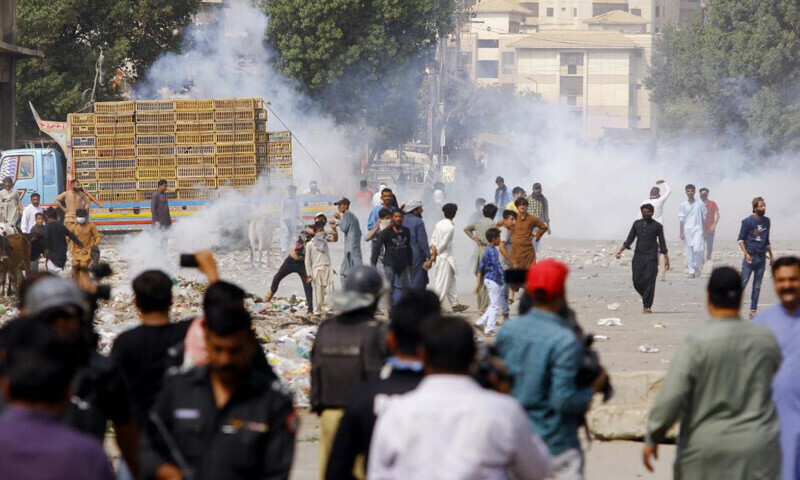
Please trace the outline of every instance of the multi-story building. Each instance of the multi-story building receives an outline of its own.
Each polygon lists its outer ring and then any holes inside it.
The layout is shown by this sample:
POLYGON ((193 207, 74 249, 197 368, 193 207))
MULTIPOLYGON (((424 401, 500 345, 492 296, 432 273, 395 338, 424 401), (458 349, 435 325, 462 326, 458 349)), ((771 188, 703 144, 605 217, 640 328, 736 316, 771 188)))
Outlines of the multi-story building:
POLYGON ((525 0, 485 0, 472 7, 470 21, 449 43, 458 52, 460 68, 479 84, 494 85, 507 89, 536 92, 545 100, 571 109, 583 119, 583 135, 599 139, 608 129, 655 130, 658 121, 644 82, 651 61, 654 36, 665 26, 687 20, 701 11, 701 0, 540 0, 536 2, 525 0))

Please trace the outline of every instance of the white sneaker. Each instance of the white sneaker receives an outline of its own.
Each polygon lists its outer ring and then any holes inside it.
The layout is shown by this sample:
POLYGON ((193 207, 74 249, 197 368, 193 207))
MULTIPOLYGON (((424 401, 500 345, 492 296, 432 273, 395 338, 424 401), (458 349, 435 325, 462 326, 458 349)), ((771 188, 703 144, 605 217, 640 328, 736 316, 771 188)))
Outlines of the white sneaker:
POLYGON ((493 336, 495 332, 495 330, 493 329, 488 329, 488 328, 484 330, 484 335, 487 336, 493 336))

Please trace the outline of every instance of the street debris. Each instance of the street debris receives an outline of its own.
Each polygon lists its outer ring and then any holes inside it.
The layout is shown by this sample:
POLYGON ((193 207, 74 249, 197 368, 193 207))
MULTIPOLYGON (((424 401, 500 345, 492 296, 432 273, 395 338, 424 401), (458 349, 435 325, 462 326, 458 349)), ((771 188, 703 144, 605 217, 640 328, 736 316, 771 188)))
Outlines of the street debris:
POLYGON ((641 353, 659 353, 659 349, 647 344, 646 344, 639 346, 638 351, 641 353))
POLYGON ((610 326, 608 327, 617 326, 623 326, 623 321, 619 318, 605 318, 598 320, 597 325, 602 326, 610 326))

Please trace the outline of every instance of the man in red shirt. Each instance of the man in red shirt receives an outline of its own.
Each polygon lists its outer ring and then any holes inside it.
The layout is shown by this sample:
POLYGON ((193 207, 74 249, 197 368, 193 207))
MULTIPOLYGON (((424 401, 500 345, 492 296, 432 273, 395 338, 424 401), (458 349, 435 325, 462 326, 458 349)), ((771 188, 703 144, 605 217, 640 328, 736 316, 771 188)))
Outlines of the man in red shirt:
POLYGON ((372 207, 372 199, 374 194, 371 190, 367 188, 367 180, 361 180, 359 189, 356 193, 356 200, 355 209, 358 215, 361 216, 364 214, 368 214, 372 207))
POLYGON ((704 187, 699 190, 701 201, 705 204, 707 211, 707 215, 704 224, 704 232, 706 247, 706 260, 710 260, 712 256, 715 231, 720 218, 719 209, 718 205, 713 201, 708 199, 709 189, 704 187))

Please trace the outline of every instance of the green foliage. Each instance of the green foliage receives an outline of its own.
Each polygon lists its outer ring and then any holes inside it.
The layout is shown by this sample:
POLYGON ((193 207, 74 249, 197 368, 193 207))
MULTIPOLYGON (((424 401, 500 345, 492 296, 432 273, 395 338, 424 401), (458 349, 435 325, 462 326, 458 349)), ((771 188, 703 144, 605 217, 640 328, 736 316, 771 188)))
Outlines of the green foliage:
POLYGON ((97 86, 96 100, 118 99, 119 92, 113 88, 111 82, 120 68, 131 78, 135 78, 144 72, 154 60, 166 50, 177 50, 181 44, 182 38, 180 33, 200 5, 196 0, 26 0, 18 3, 18 45, 41 50, 46 55, 44 60, 31 59, 18 62, 17 75, 17 117, 20 137, 35 135, 38 131, 26 103, 31 100, 44 119, 65 120, 67 114, 83 107, 94 84, 95 64, 102 48, 103 56, 103 82, 97 86))
POLYGON ((663 108, 662 126, 668 134, 679 134, 689 130, 712 133, 725 141, 744 143, 746 147, 766 154, 796 149, 800 146, 795 137, 800 121, 797 115, 800 110, 796 87, 800 70, 800 4, 793 0, 715 0, 711 5, 708 21, 704 24, 699 21, 678 28, 666 29, 658 43, 648 84, 653 92, 653 100, 663 108))
POLYGON ((321 103, 324 109, 341 123, 370 128, 379 134, 373 141, 373 148, 379 149, 406 141, 413 135, 417 114, 417 95, 423 83, 425 66, 433 64, 437 40, 450 32, 454 1, 450 0, 262 0, 260 4, 270 17, 267 38, 276 53, 276 68, 287 77, 297 80, 302 90, 321 103))

